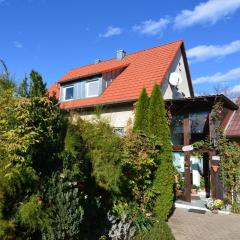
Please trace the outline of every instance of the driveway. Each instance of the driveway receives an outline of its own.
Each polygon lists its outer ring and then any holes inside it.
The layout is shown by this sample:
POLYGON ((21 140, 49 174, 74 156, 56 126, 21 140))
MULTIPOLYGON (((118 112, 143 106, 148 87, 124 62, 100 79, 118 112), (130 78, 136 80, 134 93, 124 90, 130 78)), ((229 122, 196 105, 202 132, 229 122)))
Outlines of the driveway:
POLYGON ((204 214, 192 212, 188 212, 188 209, 176 208, 174 213, 170 218, 168 223, 171 228, 176 240, 233 240, 240 240, 240 215, 230 214, 232 215, 220 214, 215 214, 207 212, 204 214))

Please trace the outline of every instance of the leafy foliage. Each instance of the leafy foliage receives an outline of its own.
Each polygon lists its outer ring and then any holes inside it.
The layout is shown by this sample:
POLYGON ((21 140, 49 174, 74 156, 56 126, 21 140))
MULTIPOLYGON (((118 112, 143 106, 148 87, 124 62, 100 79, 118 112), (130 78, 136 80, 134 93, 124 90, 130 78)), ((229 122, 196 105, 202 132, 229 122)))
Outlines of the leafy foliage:
POLYGON ((172 233, 170 228, 169 227, 166 222, 162 221, 158 222, 156 222, 151 229, 147 232, 138 234, 134 239, 137 240, 173 240, 175 239, 172 233))
POLYGON ((140 205, 141 209, 149 208, 152 203, 153 195, 151 190, 154 172, 157 168, 156 157, 159 151, 156 147, 154 139, 137 133, 129 133, 124 139, 124 146, 122 159, 123 173, 125 177, 126 181, 126 192, 131 193, 131 199, 140 205))
POLYGON ((17 93, 17 89, 11 80, 9 74, 3 73, 0 77, 1 81, 0 92, 0 102, 1 106, 0 113, 0 193, 0 229, 3 229, 1 238, 6 239, 10 236, 13 238, 20 237, 27 239, 32 237, 38 231, 36 227, 38 221, 43 215, 43 209, 36 206, 34 199, 38 190, 39 185, 41 185, 44 180, 43 176, 46 176, 50 173, 46 170, 54 171, 54 163, 51 167, 51 162, 58 159, 57 156, 60 150, 62 129, 64 124, 61 112, 55 105, 56 101, 45 96, 30 97, 20 97, 17 93), (34 215, 36 217, 32 222, 28 218, 34 215), (24 226, 32 223, 28 230, 24 226))
POLYGON ((25 202, 21 205, 20 206, 17 213, 17 217, 18 217, 22 225, 23 225, 29 228, 34 231, 38 230, 42 230, 46 229, 50 222, 50 221, 46 212, 44 211, 43 206, 42 198, 41 197, 36 195, 32 195, 29 200, 25 202))
POLYGON ((158 206, 157 215, 164 219, 169 211, 171 191, 171 173, 169 135, 163 102, 159 94, 155 89, 149 108, 146 90, 142 90, 142 95, 137 108, 137 116, 133 133, 129 130, 127 136, 121 137, 115 133, 109 123, 99 115, 90 122, 76 119, 62 112, 57 106, 57 100, 53 97, 48 97, 45 83, 39 73, 32 70, 29 81, 26 76, 18 87, 13 83, 6 68, 0 76, 0 227, 0 239, 98 239, 109 232, 109 228, 117 233, 116 225, 122 237, 127 238, 136 231, 141 232, 148 231, 152 225, 152 211, 158 206), (148 113, 150 108, 156 112, 153 129, 148 125, 149 118, 153 123, 153 114, 148 113), (112 222, 106 218, 113 215, 112 222), (161 127, 160 131, 154 131, 161 127), (169 199, 164 198, 165 194, 169 199))
POLYGON ((221 158, 220 164, 221 176, 225 190, 227 197, 229 203, 237 202, 238 200, 238 195, 240 192, 240 161, 239 163, 240 155, 240 147, 237 143, 229 141, 225 137, 221 137, 218 141, 217 144, 217 148, 221 158))
POLYGON ((91 160, 92 166, 92 174, 95 178, 97 184, 101 187, 106 190, 115 192, 119 192, 119 184, 121 173, 121 165, 120 165, 122 150, 122 143, 121 139, 118 135, 114 133, 108 122, 100 118, 96 118, 95 121, 90 122, 85 122, 82 127, 82 133, 83 138, 86 143, 91 160))

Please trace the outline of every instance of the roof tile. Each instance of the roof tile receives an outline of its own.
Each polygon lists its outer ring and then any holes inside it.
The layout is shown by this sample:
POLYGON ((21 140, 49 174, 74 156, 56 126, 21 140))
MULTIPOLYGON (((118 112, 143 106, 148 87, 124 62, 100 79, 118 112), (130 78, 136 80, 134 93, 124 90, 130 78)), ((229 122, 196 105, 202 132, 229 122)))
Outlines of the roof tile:
POLYGON ((113 102, 137 99, 143 87, 145 87, 149 95, 155 83, 160 84, 162 83, 178 51, 183 44, 183 40, 178 40, 178 41, 144 50, 126 55, 123 60, 111 59, 102 62, 81 67, 71 70, 59 79, 58 86, 55 84, 51 86, 49 90, 50 94, 56 91, 59 98, 59 85, 63 83, 71 80, 105 72, 115 69, 122 68, 126 68, 121 74, 116 77, 108 88, 103 92, 101 96, 97 97, 78 100, 67 101, 60 104, 60 108, 69 108, 82 107, 92 105, 103 104, 113 102))

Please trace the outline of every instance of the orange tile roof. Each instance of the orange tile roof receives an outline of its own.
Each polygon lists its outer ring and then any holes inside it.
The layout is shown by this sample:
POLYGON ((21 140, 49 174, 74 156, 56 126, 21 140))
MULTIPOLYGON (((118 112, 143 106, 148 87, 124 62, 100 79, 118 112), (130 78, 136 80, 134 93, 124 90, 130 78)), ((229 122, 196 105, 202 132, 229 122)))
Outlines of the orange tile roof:
POLYGON ((228 137, 238 137, 239 139, 240 135, 240 97, 238 97, 236 103, 239 107, 239 109, 235 111, 233 116, 230 121, 229 125, 226 131, 227 138, 228 137))
MULTIPOLYGON (((102 62, 81 67, 71 70, 59 79, 58 83, 62 83, 65 82, 83 77, 94 75, 109 71, 115 69, 126 67, 124 71, 114 79, 110 86, 106 89, 104 91, 101 96, 64 102, 60 104, 60 108, 74 108, 92 105, 104 104, 116 102, 120 102, 138 99, 140 93, 143 87, 145 87, 149 95, 155 83, 160 84, 162 83, 179 50, 183 45, 182 39, 174 42, 163 45, 140 51, 126 55, 123 60, 111 59, 102 62)), ((49 92, 58 91, 57 96, 59 96, 59 84, 57 89, 55 84, 50 87, 49 92)))

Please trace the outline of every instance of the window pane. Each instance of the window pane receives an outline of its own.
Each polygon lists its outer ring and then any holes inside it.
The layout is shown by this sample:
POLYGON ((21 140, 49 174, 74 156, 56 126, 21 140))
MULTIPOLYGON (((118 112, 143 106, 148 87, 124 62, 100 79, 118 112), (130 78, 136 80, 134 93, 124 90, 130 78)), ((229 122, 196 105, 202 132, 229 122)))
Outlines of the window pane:
POLYGON ((114 126, 113 131, 121 136, 125 135, 124 134, 124 127, 115 127, 114 126))
POLYGON ((171 140, 174 146, 175 145, 183 145, 183 115, 177 115, 172 117, 171 128, 171 140))
POLYGON ((74 89, 73 87, 69 87, 65 88, 65 100, 68 100, 73 99, 73 95, 74 89))
POLYGON ((100 95, 99 94, 99 81, 97 80, 95 81, 93 81, 87 82, 87 97, 96 96, 100 95))
POLYGON ((190 123, 190 142, 193 143, 200 140, 204 140, 206 137, 208 133, 208 122, 207 120, 208 116, 208 112, 198 112, 194 113, 190 113, 189 117, 190 123))

